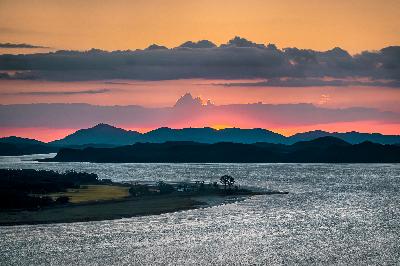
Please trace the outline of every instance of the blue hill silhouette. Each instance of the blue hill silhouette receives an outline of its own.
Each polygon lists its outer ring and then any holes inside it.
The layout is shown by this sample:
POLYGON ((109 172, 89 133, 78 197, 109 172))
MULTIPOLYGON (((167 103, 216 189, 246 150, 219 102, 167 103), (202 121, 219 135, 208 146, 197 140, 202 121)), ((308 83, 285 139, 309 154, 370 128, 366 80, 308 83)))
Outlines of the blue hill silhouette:
POLYGON ((56 146, 86 145, 87 144, 105 144, 118 146, 119 145, 123 145, 132 144, 138 141, 141 134, 135 131, 130 131, 119 128, 114 127, 110 125, 101 123, 91 128, 85 129, 81 129, 71 134, 60 140, 57 140, 50 143, 56 146))
POLYGON ((213 144, 221 142, 228 142, 246 144, 251 144, 258 143, 258 146, 264 146, 273 149, 277 147, 268 144, 279 144, 290 145, 296 143, 295 147, 300 146, 302 141, 309 141, 323 137, 332 137, 350 144, 359 144, 367 141, 380 144, 389 144, 398 145, 400 142, 400 136, 396 135, 384 135, 376 133, 372 134, 355 132, 339 133, 331 133, 319 130, 296 134, 290 137, 286 137, 277 133, 264 129, 257 128, 252 129, 229 128, 218 130, 209 127, 201 128, 195 128, 173 129, 165 127, 159 128, 146 133, 141 133, 134 131, 127 130, 106 124, 100 124, 87 129, 81 129, 69 135, 62 139, 47 143, 41 142, 36 140, 16 137, 12 137, 0 138, 0 155, 14 155, 56 152, 61 148, 65 147, 82 149, 88 147, 92 147, 103 148, 129 145, 137 143, 156 143, 188 141, 209 144, 213 144))
POLYGON ((301 141, 307 141, 322 137, 332 136, 341 139, 351 144, 356 144, 368 141, 383 144, 395 144, 400 143, 400 135, 384 135, 377 133, 370 134, 370 133, 349 132, 345 133, 331 133, 319 130, 296 134, 289 137, 264 129, 259 128, 251 129, 229 128, 218 130, 209 127, 201 128, 192 128, 174 129, 163 127, 142 134, 135 131, 130 131, 105 124, 99 124, 91 128, 79 130, 63 139, 51 142, 52 145, 63 146, 93 144, 126 145, 138 142, 145 142, 160 143, 168 141, 191 141, 203 143, 231 142, 238 143, 249 143, 263 142, 279 144, 292 144, 301 141))
POLYGON ((37 140, 27 138, 23 138, 14 136, 9 136, 11 137, 0 138, 0 155, 5 156, 11 156, 31 154, 42 154, 56 152, 58 151, 58 148, 37 140))

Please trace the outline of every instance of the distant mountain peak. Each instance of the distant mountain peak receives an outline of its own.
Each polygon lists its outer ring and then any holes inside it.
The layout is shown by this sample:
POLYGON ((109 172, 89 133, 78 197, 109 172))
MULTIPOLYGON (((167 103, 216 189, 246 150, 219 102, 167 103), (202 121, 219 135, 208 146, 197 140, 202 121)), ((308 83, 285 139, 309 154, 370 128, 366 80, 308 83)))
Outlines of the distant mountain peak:
POLYGON ((61 146, 66 145, 72 145, 95 144, 102 144, 125 145, 130 143, 134 143, 137 141, 137 137, 141 134, 135 131, 130 131, 120 128, 104 123, 100 123, 90 128, 81 129, 66 137, 62 139, 51 142, 53 144, 61 146))
POLYGON ((347 146, 351 145, 351 144, 339 138, 331 136, 326 136, 322 137, 316 138, 315 139, 307 141, 301 141, 294 144, 293 145, 297 147, 300 147, 306 145, 308 148, 310 145, 320 148, 324 148, 332 146, 347 146))
POLYGON ((104 123, 100 123, 90 128, 87 129, 101 129, 108 128, 117 129, 117 127, 104 123))
POLYGON ((131 132, 138 133, 138 132, 130 130, 127 130, 123 128, 118 127, 105 123, 99 123, 94 126, 89 128, 77 130, 79 131, 76 132, 81 131, 96 131, 100 130, 104 131, 112 131, 127 132, 131 132))

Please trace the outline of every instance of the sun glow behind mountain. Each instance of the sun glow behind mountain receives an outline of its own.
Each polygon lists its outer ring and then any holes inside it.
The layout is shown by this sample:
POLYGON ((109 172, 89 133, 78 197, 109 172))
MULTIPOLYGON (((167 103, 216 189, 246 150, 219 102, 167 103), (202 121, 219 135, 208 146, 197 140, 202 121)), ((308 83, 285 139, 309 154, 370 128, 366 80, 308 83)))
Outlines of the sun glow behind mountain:
POLYGON ((223 105, 213 104, 210 100, 205 101, 199 96, 194 96, 190 93, 184 93, 173 106, 165 107, 119 106, 104 106, 81 104, 63 104, 5 105, 1 107, 0 111, 8 116, 3 115, 0 137, 13 135, 41 140, 46 142, 61 138, 80 128, 87 128, 99 123, 111 124, 119 127, 144 133, 161 127, 180 128, 192 127, 196 128, 209 127, 219 130, 227 128, 241 128, 245 129, 260 128, 267 129, 285 136, 289 136, 301 132, 316 130, 324 130, 330 132, 346 132, 352 130, 371 133, 378 132, 385 134, 398 134, 400 118, 395 112, 383 112, 378 109, 368 108, 327 108, 318 104, 271 104, 267 103, 227 104, 223 105))
POLYGON ((317 129, 342 132, 351 130, 389 134, 400 134, 400 47, 398 11, 400 1, 389 0, 384 3, 375 0, 355 1, 267 1, 251 0, 246 2, 234 1, 227 6, 224 1, 189 1, 173 0, 166 4, 161 1, 130 1, 120 0, 100 2, 96 0, 56 2, 48 0, 33 3, 17 0, 2 1, 0 11, 0 136, 16 135, 35 138, 47 141, 59 138, 77 129, 90 127, 98 123, 107 123, 141 132, 147 132, 160 127, 181 128, 193 127, 232 128, 264 128, 286 135, 317 129))
POLYGON ((216 125, 212 125, 211 128, 218 130, 220 130, 228 128, 233 128, 233 126, 221 124, 214 124, 216 125))

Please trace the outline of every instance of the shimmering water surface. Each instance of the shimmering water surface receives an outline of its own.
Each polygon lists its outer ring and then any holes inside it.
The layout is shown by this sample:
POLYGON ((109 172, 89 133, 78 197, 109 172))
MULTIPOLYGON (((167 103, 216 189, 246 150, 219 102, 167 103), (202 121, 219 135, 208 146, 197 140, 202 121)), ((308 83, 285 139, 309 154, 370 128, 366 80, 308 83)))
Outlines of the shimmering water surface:
POLYGON ((102 178, 110 178, 117 181, 132 180, 154 181, 163 180, 167 181, 198 180, 213 181, 223 174, 233 175, 240 184, 289 191, 289 195, 256 196, 240 202, 207 208, 152 216, 96 222, 6 227, 0 227, 0 265, 192 265, 321 265, 400 265, 400 164, 104 164, 82 163, 36 163, 31 160, 41 156, 23 156, 18 157, 0 157, 0 168, 23 168, 50 169, 62 171, 72 169, 97 173, 102 178))

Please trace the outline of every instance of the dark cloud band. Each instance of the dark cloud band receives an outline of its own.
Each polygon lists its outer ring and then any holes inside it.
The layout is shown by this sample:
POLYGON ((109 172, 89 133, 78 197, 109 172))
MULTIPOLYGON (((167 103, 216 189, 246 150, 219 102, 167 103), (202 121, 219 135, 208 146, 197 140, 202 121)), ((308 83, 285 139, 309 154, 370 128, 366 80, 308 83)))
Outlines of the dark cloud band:
POLYGON ((40 46, 29 44, 21 43, 17 44, 11 43, 0 43, 0 48, 50 48, 48 47, 40 46))
POLYGON ((327 86, 332 87, 357 86, 378 87, 383 87, 400 88, 400 81, 395 80, 383 81, 367 81, 347 80, 339 79, 327 80, 316 78, 311 79, 307 78, 286 78, 282 79, 278 78, 275 78, 264 81, 258 82, 241 82, 218 84, 214 85, 221 85, 231 87, 323 87, 327 86))
POLYGON ((7 75, 0 75, 4 79, 37 79, 67 81, 86 80, 123 79, 152 80, 163 80, 189 78, 207 78, 230 79, 264 78, 275 82, 282 78, 290 78, 296 82, 285 82, 289 86, 294 86, 311 78, 318 79, 329 77, 334 79, 365 78, 373 82, 366 84, 333 81, 320 83, 323 87, 326 83, 334 86, 357 85, 377 86, 386 85, 393 87, 397 87, 400 77, 400 46, 391 46, 372 52, 367 51, 353 56, 341 48, 335 48, 325 52, 293 48, 279 49, 274 45, 257 44, 242 38, 237 37, 218 47, 206 40, 198 42, 188 42, 178 47, 171 49, 165 47, 153 45, 145 50, 107 52, 95 49, 83 52, 75 51, 59 51, 52 53, 21 55, 0 55, 0 70, 7 70, 22 71, 13 76, 7 75), (395 83, 383 84, 378 80, 390 80, 395 83))
POLYGON ((107 93, 111 91, 111 89, 96 89, 94 90, 90 90, 70 91, 36 91, 24 92, 6 93, 2 93, 2 95, 20 95, 39 96, 58 95, 68 95, 87 94, 98 94, 107 93))

